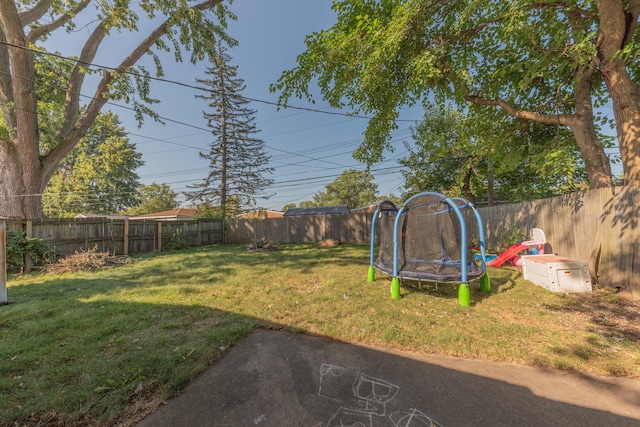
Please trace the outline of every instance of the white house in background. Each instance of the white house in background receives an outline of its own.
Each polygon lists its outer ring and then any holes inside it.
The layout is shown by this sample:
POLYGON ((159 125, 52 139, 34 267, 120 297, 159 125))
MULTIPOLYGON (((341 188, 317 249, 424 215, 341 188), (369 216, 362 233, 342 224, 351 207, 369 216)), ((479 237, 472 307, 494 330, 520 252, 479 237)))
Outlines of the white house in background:
POLYGON ((196 213, 194 209, 184 208, 180 208, 178 209, 152 213, 130 217, 129 220, 143 220, 147 219, 162 220, 170 221, 181 220, 185 220, 196 219, 196 213))

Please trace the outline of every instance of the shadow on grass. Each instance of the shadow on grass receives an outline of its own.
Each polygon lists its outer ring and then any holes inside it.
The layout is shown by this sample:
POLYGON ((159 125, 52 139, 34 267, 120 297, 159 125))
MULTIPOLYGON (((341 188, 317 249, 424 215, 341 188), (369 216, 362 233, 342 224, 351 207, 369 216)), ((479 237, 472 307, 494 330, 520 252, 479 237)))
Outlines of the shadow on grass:
POLYGON ((549 310, 585 314, 590 318, 592 325, 591 332, 607 339, 628 341, 632 343, 640 343, 640 305, 637 301, 633 301, 618 294, 613 289, 597 288, 593 294, 570 294, 562 303, 554 304, 547 304, 545 308, 549 310))

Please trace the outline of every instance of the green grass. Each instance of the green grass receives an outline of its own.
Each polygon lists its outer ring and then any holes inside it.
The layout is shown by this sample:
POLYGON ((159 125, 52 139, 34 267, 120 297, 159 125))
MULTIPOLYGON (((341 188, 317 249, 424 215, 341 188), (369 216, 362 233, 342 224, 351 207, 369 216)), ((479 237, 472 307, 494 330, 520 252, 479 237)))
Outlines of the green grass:
POLYGON ((343 341, 470 358, 512 362, 607 375, 640 376, 640 309, 633 303, 609 291, 599 290, 593 295, 556 295, 523 280, 519 269, 490 269, 492 292, 484 294, 472 286, 470 309, 458 306, 455 286, 444 284, 435 287, 402 287, 402 299, 392 300, 389 295, 389 279, 381 278, 367 284, 368 246, 344 245, 334 248, 318 248, 312 245, 291 245, 279 252, 249 253, 240 246, 217 246, 139 258, 137 262, 113 269, 61 275, 35 274, 10 278, 8 291, 15 304, 0 307, 0 425, 37 425, 49 423, 60 425, 96 425, 129 424, 187 385, 197 375, 255 327, 280 327, 332 337, 343 341))

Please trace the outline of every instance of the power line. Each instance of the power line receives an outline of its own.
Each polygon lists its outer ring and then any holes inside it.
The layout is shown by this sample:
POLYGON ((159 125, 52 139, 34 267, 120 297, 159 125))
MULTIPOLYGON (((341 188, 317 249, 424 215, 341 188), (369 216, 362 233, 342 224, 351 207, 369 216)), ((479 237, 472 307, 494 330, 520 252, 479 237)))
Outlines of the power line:
MULTIPOLYGON (((208 89, 178 81, 137 73, 128 69, 124 70, 117 68, 86 62, 59 54, 15 44, 0 40, 0 44, 32 52, 38 54, 54 57, 59 59, 76 63, 88 68, 92 67, 98 70, 121 73, 140 78, 176 85, 196 90, 212 92, 213 90, 208 89)), ((343 116, 353 118, 371 120, 372 117, 334 111, 325 111, 318 109, 306 107, 288 105, 284 105, 278 102, 268 101, 250 97, 239 95, 239 97, 252 102, 260 103, 286 109, 290 109, 323 114, 343 116)), ((416 122, 413 120, 397 119, 398 122, 416 122)))

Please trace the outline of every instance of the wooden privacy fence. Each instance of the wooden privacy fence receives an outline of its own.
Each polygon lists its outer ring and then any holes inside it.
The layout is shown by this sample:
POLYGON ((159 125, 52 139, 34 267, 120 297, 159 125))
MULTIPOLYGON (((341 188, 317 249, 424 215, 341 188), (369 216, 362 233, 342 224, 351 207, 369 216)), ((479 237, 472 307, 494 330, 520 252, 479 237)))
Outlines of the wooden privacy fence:
POLYGON ((330 238, 349 243, 365 243, 370 242, 372 213, 359 212, 348 214, 304 215, 296 216, 286 216, 279 218, 268 218, 264 219, 250 218, 233 218, 228 221, 227 243, 249 243, 261 239, 265 239, 270 242, 277 243, 315 243, 321 240, 330 238))
POLYGON ((98 218, 66 219, 8 220, 8 232, 25 232, 28 237, 41 239, 48 243, 55 254, 67 255, 96 248, 100 252, 108 252, 115 255, 160 251, 164 248, 178 244, 185 247, 209 245, 223 242, 223 233, 221 221, 216 219, 205 219, 168 221, 98 218))
MULTIPOLYGON (((588 190, 535 201, 478 208, 484 223, 487 248, 495 248, 516 230, 528 233, 531 228, 540 228, 545 232, 548 243, 547 250, 562 256, 588 262, 592 274, 601 284, 630 290, 636 297, 640 297, 640 191, 638 187, 626 186, 622 187, 588 190)), ((234 219, 229 222, 228 243, 246 243, 263 238, 275 243, 313 243, 326 238, 332 238, 351 243, 369 243, 371 234, 370 230, 373 213, 358 213, 347 215, 325 215, 288 217, 268 219, 234 219)), ((477 234, 471 236, 472 241, 477 241, 477 234)), ((470 228, 471 233, 478 232, 470 228)))
MULTIPOLYGON (((532 228, 540 228, 545 232, 549 251, 566 257, 589 262, 591 274, 603 285, 630 289, 636 297, 640 297, 640 226, 640 191, 638 187, 621 187, 589 190, 535 201, 478 208, 484 222, 487 248, 494 248, 517 228, 526 232, 532 228)), ((57 253, 68 254, 97 247, 98 251, 108 251, 113 254, 122 254, 157 251, 178 239, 185 246, 198 246, 224 242, 222 226, 219 220, 207 219, 172 221, 91 218, 87 219, 61 220, 7 221, 8 231, 25 231, 28 236, 43 239, 51 245, 57 253)), ((349 214, 287 216, 281 218, 251 219, 232 218, 228 221, 226 243, 249 243, 263 238, 272 243, 313 243, 329 238, 351 243, 369 243, 373 213, 356 212, 349 214)), ((476 242, 478 236, 471 236, 476 242)))
POLYGON ((478 209, 484 221, 488 247, 495 247, 501 236, 507 234, 514 228, 524 229, 539 228, 545 232, 549 250, 561 256, 588 262, 591 274, 600 284, 630 290, 635 297, 640 297, 640 229, 638 225, 640 218, 640 188, 631 186, 595 189, 535 201, 482 208, 478 209))

